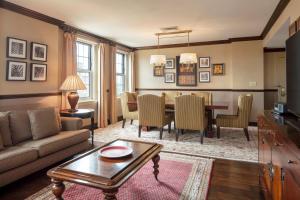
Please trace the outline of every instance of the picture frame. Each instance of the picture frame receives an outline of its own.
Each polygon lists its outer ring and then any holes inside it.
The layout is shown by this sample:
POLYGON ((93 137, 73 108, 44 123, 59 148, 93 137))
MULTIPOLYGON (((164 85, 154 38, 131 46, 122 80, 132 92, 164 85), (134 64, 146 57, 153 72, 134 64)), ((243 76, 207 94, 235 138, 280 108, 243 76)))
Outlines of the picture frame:
POLYGON ((165 69, 175 69, 175 59, 171 58, 167 59, 166 60, 165 69))
POLYGON ((216 63, 218 64, 213 64, 212 67, 212 74, 215 76, 221 75, 225 75, 225 64, 223 63, 216 63))
POLYGON ((6 76, 6 80, 9 81, 26 81, 27 73, 27 64, 26 62, 14 61, 8 60, 7 63, 6 76))
POLYGON ((26 59, 27 57, 27 41, 25 40, 20 39, 11 37, 7 37, 7 44, 6 53, 8 58, 26 59))
POLYGON ((180 56, 176 56, 176 85, 179 86, 197 86, 197 63, 193 64, 180 64, 180 56))
POLYGON ((210 71, 203 71, 199 72, 199 83, 209 83, 210 81, 210 71))
POLYGON ((158 77, 163 77, 164 75, 164 67, 162 66, 154 66, 153 71, 153 76, 158 77))
POLYGON ((210 57, 199 57, 199 68, 209 68, 210 66, 210 57))
POLYGON ((30 78, 31 81, 42 82, 46 81, 47 79, 47 64, 31 63, 30 78))
POLYGON ((164 78, 165 83, 175 83, 175 73, 165 73, 164 78))
POLYGON ((36 61, 46 62, 47 60, 47 53, 48 45, 34 42, 32 42, 31 45, 31 60, 36 61))

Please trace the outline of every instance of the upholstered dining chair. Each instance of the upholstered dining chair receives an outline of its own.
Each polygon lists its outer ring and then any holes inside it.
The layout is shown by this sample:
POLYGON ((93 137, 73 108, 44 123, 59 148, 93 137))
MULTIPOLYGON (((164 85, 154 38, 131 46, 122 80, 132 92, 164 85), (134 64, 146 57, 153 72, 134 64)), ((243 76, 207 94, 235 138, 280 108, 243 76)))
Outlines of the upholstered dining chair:
POLYGON ((211 105, 212 103, 212 93, 210 92, 194 92, 190 94, 201 97, 204 97, 205 101, 205 105, 211 105))
POLYGON ((123 120, 122 128, 124 128, 125 127, 126 119, 131 120, 131 125, 133 121, 134 120, 138 120, 138 111, 131 111, 131 110, 128 105, 128 101, 136 101, 137 97, 137 95, 136 93, 124 92, 125 93, 121 94, 121 106, 122 110, 123 120))
POLYGON ((165 97, 165 101, 168 102, 175 102, 175 98, 178 96, 182 95, 182 93, 177 91, 166 91, 168 92, 163 92, 162 95, 163 96, 165 97))
POLYGON ((163 129, 164 126, 168 124, 168 131, 170 134, 172 117, 171 115, 166 115, 165 112, 165 97, 163 96, 158 96, 150 94, 146 94, 144 95, 138 96, 138 105, 139 125, 138 136, 141 137, 141 132, 142 126, 151 127, 156 127, 160 129, 160 139, 162 139, 163 129))
POLYGON ((175 100, 175 119, 177 132, 176 135, 176 141, 178 141, 179 133, 180 131, 185 130, 195 130, 200 131, 201 137, 201 141, 200 139, 201 144, 203 144, 203 140, 205 129, 206 131, 207 123, 207 119, 205 116, 205 101, 204 97, 200 97, 193 95, 181 95, 183 96, 176 97, 175 100))
POLYGON ((238 110, 236 115, 220 115, 222 114, 217 115, 216 121, 217 131, 217 137, 220 138, 220 128, 223 127, 242 128, 244 129, 244 132, 247 139, 249 142, 248 126, 251 112, 253 99, 253 95, 249 94, 245 95, 240 95, 238 99, 238 110))

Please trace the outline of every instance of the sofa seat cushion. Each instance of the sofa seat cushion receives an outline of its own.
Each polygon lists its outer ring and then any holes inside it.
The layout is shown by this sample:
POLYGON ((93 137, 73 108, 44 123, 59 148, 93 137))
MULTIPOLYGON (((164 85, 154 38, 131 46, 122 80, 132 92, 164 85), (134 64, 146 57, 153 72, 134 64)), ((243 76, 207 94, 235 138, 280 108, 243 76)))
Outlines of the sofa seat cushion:
POLYGON ((59 133, 56 135, 41 139, 40 140, 28 141, 18 144, 18 146, 26 147, 30 147, 35 149, 38 150, 39 156, 42 157, 56 152, 71 146, 82 142, 88 139, 89 137, 89 130, 85 129, 80 129, 82 130, 70 131, 63 131, 59 133))
POLYGON ((19 167, 35 160, 38 158, 38 151, 34 149, 22 147, 13 146, 11 147, 6 148, 0 152, 0 173, 7 171, 11 169, 19 167))

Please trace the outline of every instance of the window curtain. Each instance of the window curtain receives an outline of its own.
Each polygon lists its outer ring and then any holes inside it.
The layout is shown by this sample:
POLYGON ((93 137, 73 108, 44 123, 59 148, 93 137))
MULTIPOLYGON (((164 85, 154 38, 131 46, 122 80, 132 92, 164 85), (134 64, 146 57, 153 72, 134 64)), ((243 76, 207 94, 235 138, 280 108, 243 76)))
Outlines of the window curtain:
MULTIPOLYGON (((62 75, 61 80, 63 83, 67 76, 71 75, 75 75, 77 72, 77 62, 76 53, 77 51, 76 46, 76 42, 77 38, 76 34, 68 32, 66 32, 64 33, 63 42, 63 60, 62 75)), ((61 109, 65 109, 69 108, 68 102, 67 99, 67 92, 63 92, 62 95, 61 109)))
POLYGON ((111 124, 113 124, 117 122, 117 104, 116 87, 116 48, 115 46, 111 46, 110 57, 110 61, 111 65, 110 69, 110 100, 111 104, 110 109, 110 120, 111 124))
POLYGON ((130 52, 129 54, 128 52, 128 59, 129 75, 129 91, 131 92, 135 92, 135 73, 134 58, 134 52, 130 52))
POLYGON ((110 66, 110 53, 109 55, 110 48, 109 44, 101 43, 99 45, 99 62, 100 69, 98 70, 99 76, 98 87, 98 126, 101 128, 107 127, 108 123, 108 100, 109 80, 109 75, 108 77, 110 66))

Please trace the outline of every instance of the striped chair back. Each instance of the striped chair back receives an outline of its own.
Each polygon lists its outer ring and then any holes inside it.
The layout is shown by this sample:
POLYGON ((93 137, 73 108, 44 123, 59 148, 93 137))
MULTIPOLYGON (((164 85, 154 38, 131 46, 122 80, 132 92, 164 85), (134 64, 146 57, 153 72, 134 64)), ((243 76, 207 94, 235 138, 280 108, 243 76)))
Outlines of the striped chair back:
POLYGON ((253 96, 252 94, 248 94, 246 95, 240 95, 238 99, 238 109, 237 113, 238 117, 238 123, 240 127, 248 127, 248 125, 250 118, 252 107, 253 100, 253 96))
POLYGON ((177 91, 166 91, 168 92, 163 92, 162 95, 163 96, 165 97, 165 102, 175 102, 175 98, 181 95, 182 95, 182 93, 177 91))
POLYGON ((164 122, 165 112, 165 100, 164 96, 158 96, 150 94, 148 94, 144 95, 138 96, 138 109, 139 121, 139 125, 160 127, 162 126, 164 122))
POLYGON ((175 100, 175 116, 176 128, 179 129, 199 130, 203 131, 205 128, 205 101, 204 97, 200 97, 193 95, 181 95, 183 96, 176 97, 175 100))
POLYGON ((194 92, 191 94, 199 97, 204 97, 205 101, 205 105, 212 105, 212 93, 210 92, 194 92))

